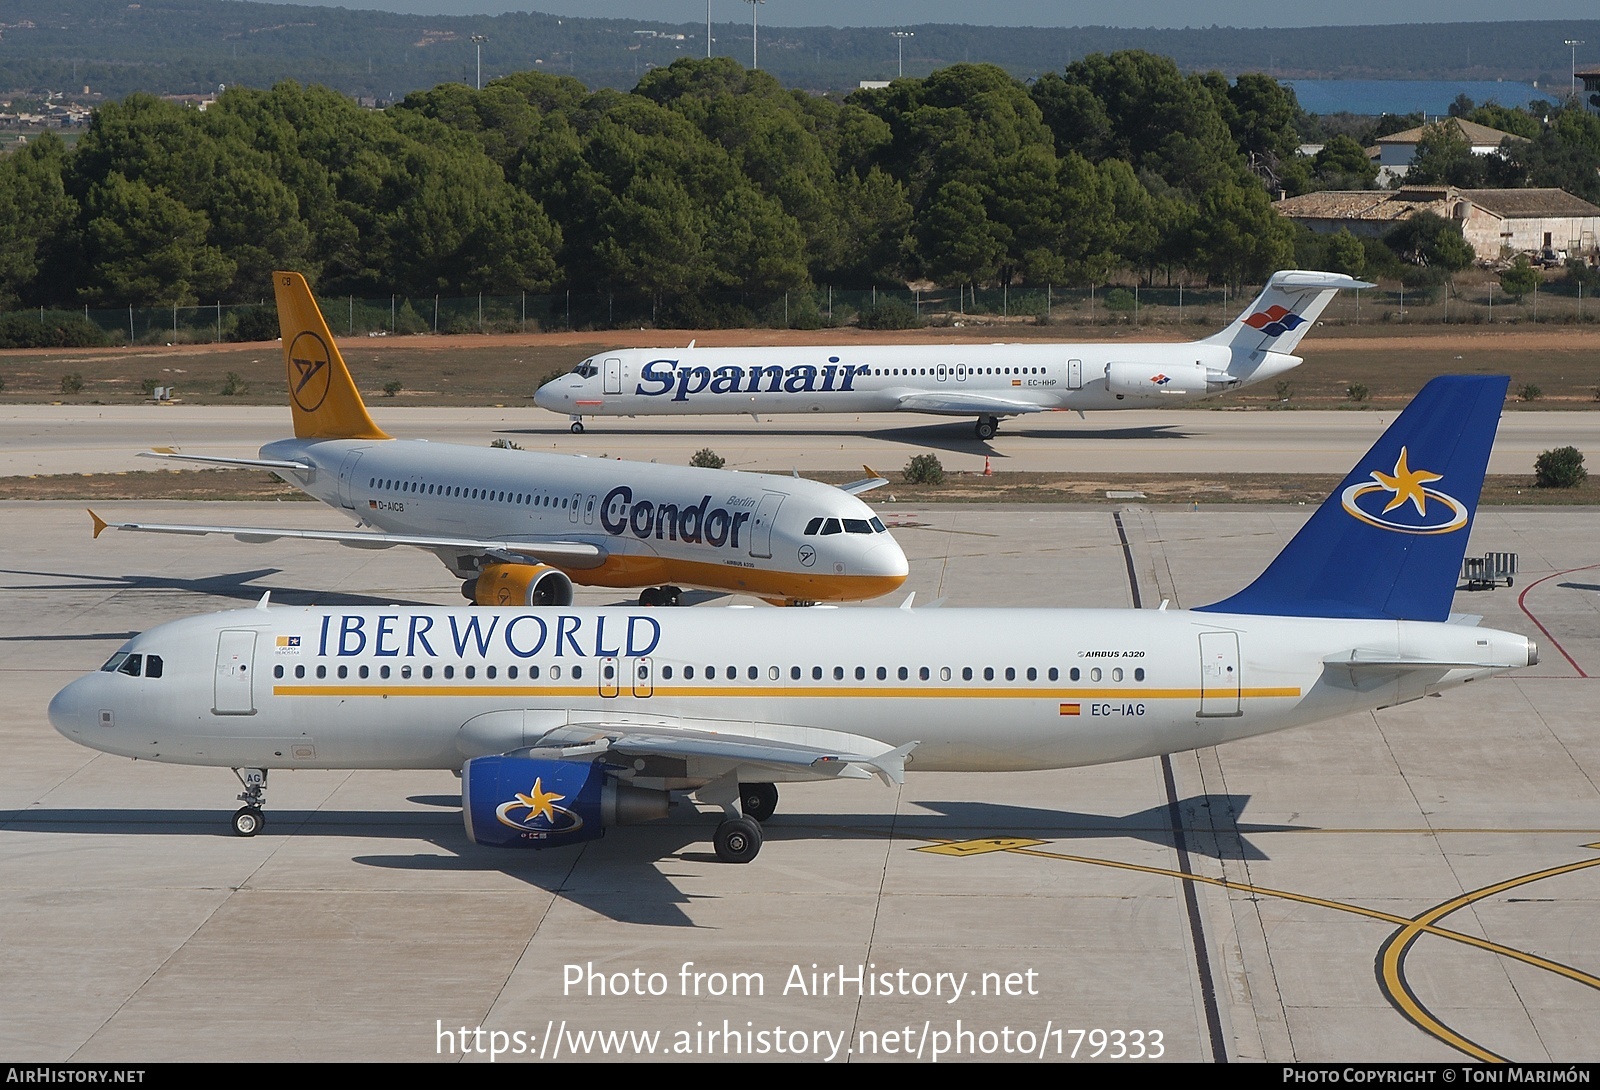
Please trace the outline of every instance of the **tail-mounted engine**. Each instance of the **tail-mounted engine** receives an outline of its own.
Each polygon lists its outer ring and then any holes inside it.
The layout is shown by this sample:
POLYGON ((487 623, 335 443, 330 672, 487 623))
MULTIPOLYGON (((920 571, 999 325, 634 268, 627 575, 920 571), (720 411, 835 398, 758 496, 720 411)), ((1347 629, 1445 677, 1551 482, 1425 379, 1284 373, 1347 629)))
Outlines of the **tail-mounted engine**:
POLYGON ((544 565, 496 563, 485 566, 475 578, 465 581, 462 586, 463 596, 481 606, 567 606, 573 602, 573 585, 569 577, 560 570, 544 565))
POLYGON ((1237 379, 1226 372, 1195 365, 1168 366, 1125 362, 1113 362, 1107 365, 1106 378, 1108 391, 1120 397, 1130 396, 1148 398, 1172 395, 1198 396, 1219 392, 1237 384, 1237 379))
POLYGON ((599 838, 606 827, 647 821, 667 816, 668 793, 618 783, 599 762, 587 763, 500 755, 467 760, 462 773, 462 814, 467 835, 470 841, 487 846, 545 848, 599 838))

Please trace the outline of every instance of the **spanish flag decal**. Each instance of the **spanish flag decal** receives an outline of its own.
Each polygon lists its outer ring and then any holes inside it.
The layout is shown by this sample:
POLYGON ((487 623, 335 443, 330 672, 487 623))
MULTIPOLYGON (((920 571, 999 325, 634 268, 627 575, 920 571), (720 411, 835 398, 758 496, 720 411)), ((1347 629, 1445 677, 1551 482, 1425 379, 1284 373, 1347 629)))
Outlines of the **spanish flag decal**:
POLYGON ((1059 706, 1059 714, 1062 716, 1076 716, 1080 715, 1080 703, 1061 703, 1059 706))

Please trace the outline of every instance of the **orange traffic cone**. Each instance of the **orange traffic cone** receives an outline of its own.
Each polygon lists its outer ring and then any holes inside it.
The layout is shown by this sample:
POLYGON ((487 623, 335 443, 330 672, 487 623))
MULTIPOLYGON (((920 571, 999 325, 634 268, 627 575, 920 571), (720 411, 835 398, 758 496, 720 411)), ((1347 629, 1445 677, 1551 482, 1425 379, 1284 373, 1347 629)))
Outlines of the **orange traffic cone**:
POLYGON ((985 476, 992 476, 992 469, 990 463, 990 458, 986 455, 985 462, 985 468, 983 474, 985 476))

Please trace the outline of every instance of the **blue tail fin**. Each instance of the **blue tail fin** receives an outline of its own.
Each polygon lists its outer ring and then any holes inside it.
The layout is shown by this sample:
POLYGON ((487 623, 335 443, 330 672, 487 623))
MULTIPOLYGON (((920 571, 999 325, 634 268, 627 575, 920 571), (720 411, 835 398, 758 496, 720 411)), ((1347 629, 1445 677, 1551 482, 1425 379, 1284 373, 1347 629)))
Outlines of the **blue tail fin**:
POLYGON ((1430 381, 1261 576, 1241 592, 1201 610, 1245 614, 1442 621, 1447 619, 1509 380, 1503 376, 1443 376, 1430 381))

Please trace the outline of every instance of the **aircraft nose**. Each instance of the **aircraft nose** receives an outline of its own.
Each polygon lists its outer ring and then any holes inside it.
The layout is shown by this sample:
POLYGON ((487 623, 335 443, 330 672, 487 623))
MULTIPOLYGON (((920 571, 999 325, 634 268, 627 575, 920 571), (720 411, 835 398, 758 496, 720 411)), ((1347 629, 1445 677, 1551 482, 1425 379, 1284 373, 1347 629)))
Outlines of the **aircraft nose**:
POLYGON ((864 562, 864 570, 861 574, 905 578, 909 573, 909 566, 906 556, 896 540, 888 534, 879 535, 867 552, 864 562))
POLYGON ((93 678, 80 678, 66 686, 55 695, 50 702, 47 713, 52 726, 65 737, 81 744, 85 742, 86 732, 93 722, 98 722, 99 710, 91 693, 93 678))

